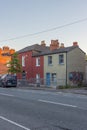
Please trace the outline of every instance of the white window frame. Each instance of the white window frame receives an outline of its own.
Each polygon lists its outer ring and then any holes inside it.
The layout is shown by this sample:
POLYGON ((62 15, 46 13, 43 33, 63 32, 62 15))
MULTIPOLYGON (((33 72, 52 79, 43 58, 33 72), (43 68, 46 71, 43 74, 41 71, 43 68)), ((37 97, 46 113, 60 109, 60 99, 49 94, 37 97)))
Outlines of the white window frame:
POLYGON ((36 74, 36 83, 40 83, 40 74, 36 74))
POLYGON ((51 73, 51 77, 53 82, 55 82, 57 77, 57 74, 55 73, 51 73))
POLYGON ((25 67, 25 56, 22 56, 22 67, 25 67))
POLYGON ((36 60, 36 66, 40 66, 40 57, 37 57, 36 60))

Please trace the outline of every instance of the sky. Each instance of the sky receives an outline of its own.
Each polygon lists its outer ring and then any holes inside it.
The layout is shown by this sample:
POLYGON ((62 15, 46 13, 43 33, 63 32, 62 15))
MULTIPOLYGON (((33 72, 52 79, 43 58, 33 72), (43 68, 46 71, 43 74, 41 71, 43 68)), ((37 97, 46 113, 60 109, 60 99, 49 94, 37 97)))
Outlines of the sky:
POLYGON ((58 39, 60 43, 64 43, 64 45, 65 47, 74 45, 73 44, 73 42, 77 41, 80 48, 86 53, 87 53, 87 0, 0 0, 0 47, 7 46, 16 50, 17 51, 25 47, 35 44, 41 44, 41 41, 45 40, 47 46, 49 46, 51 42, 51 40, 55 40, 58 39), (78 20, 82 20, 81 22, 77 22, 75 21, 80 21, 78 20), (73 23, 76 22, 75 24, 71 24, 69 23, 73 23), (68 26, 63 26, 66 25, 68 26))

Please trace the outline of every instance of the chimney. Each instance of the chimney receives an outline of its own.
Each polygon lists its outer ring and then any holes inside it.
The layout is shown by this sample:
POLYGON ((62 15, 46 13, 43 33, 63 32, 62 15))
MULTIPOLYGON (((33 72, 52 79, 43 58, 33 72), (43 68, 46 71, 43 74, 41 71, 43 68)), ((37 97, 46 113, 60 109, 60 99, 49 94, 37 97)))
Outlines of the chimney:
POLYGON ((64 48, 64 43, 61 43, 61 44, 60 48, 64 48))
POLYGON ((3 50, 8 51, 9 51, 9 47, 8 46, 4 46, 3 49, 3 50))
POLYGON ((50 49, 51 51, 59 48, 59 44, 58 40, 51 40, 50 49))
POLYGON ((44 40, 42 41, 41 42, 41 46, 44 46, 45 48, 46 44, 44 40))
POLYGON ((10 54, 14 54, 15 52, 15 50, 14 49, 10 49, 10 54))
POLYGON ((73 46, 78 46, 78 42, 73 42, 73 46))

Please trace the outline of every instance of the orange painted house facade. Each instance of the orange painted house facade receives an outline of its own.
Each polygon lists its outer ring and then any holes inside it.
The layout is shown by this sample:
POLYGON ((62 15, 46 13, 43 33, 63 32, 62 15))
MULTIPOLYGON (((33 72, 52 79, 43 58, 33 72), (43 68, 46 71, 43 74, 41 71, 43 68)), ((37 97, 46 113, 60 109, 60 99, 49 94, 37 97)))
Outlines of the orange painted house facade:
POLYGON ((2 47, 4 48, 0 48, 0 75, 3 74, 7 73, 8 68, 6 64, 10 61, 11 61, 11 55, 16 51, 13 49, 11 49, 7 46, 2 47))

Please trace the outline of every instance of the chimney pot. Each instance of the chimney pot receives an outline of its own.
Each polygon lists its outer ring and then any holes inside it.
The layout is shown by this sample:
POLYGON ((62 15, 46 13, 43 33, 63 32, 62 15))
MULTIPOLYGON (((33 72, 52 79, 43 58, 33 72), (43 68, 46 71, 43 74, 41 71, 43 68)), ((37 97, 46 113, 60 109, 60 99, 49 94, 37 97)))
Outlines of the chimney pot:
POLYGON ((41 46, 46 46, 46 44, 44 40, 42 41, 41 42, 41 46))
POLYGON ((61 44, 60 48, 64 48, 64 43, 61 43, 61 44))
POLYGON ((73 46, 78 46, 78 42, 73 42, 73 46))

